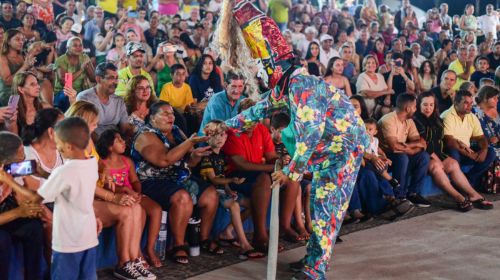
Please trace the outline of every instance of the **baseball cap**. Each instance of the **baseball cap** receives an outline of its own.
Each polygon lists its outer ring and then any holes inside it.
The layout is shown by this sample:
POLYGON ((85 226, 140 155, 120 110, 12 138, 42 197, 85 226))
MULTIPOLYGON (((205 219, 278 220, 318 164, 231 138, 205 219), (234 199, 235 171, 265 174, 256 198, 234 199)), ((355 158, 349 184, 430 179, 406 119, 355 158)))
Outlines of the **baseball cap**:
POLYGON ((137 51, 142 51, 140 52, 145 53, 146 52, 143 47, 141 43, 137 42, 128 42, 126 46, 126 55, 129 56, 133 54, 133 53, 137 51))
POLYGON ((323 34, 322 36, 321 34, 320 41, 321 42, 328 40, 332 40, 333 42, 333 37, 328 34, 323 34))
POLYGON ((74 23, 71 28, 70 31, 72 32, 76 32, 74 33, 80 34, 82 30, 82 25, 79 23, 74 23))

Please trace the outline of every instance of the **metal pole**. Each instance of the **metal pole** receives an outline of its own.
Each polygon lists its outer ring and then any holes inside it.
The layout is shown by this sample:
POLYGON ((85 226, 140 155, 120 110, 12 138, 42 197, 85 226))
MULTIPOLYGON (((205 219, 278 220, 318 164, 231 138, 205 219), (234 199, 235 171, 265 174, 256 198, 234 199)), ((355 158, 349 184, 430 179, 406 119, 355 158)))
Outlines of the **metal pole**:
MULTIPOLYGON (((271 206, 270 229, 269 246, 268 251, 267 274, 266 280, 276 280, 277 260, 278 250, 279 228, 279 198, 280 186, 279 182, 275 181, 272 184, 271 206)), ((282 169, 282 164, 280 159, 275 162, 275 172, 282 169)))

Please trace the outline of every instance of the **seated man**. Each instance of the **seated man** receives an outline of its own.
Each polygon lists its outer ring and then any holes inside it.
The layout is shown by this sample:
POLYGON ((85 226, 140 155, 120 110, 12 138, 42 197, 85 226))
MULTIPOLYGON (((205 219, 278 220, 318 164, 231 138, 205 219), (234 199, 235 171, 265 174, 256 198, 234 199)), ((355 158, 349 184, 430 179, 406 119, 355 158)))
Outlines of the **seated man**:
MULTIPOLYGON (((229 171, 231 177, 245 178, 245 184, 234 186, 234 190, 238 191, 250 197, 252 209, 252 216, 255 230, 254 235, 253 246, 257 251, 267 253, 268 236, 266 226, 266 221, 271 193, 271 180, 270 173, 274 171, 274 162, 278 157, 268 129, 263 124, 259 123, 238 136, 233 131, 228 131, 228 138, 223 150, 225 154, 229 157, 229 171)), ((283 202, 280 221, 288 221, 288 226, 284 227, 285 231, 285 236, 289 239, 298 241, 300 238, 297 233, 290 229, 290 219, 294 209, 299 187, 298 183, 291 183, 286 185, 282 196, 283 202)), ((246 99, 241 102, 239 109, 240 112, 254 105, 256 103, 250 99, 246 99)), ((281 127, 274 129, 282 129, 289 124, 286 124, 281 127)))
POLYGON ((77 96, 77 101, 82 100, 93 103, 99 112, 99 121, 95 133, 97 137, 106 130, 112 128, 116 129, 119 128, 120 132, 125 135, 132 136, 134 132, 134 127, 129 124, 127 110, 123 99, 114 94, 117 86, 118 78, 117 67, 111 63, 101 63, 95 68, 95 73, 97 84, 93 87, 87 90, 80 92, 77 96))
POLYGON ((199 135, 203 135, 203 129, 208 122, 212 120, 217 119, 224 121, 229 119, 237 115, 240 102, 243 98, 242 94, 244 90, 245 82, 245 77, 240 73, 229 71, 226 76, 226 89, 213 95, 210 99, 205 109, 200 127, 199 135))
POLYGON ((442 74, 440 83, 437 87, 431 88, 431 92, 436 96, 437 104, 438 108, 441 113, 449 109, 452 105, 452 97, 454 96, 455 92, 453 89, 457 79, 456 73, 451 70, 445 70, 442 74))
POLYGON ((386 153, 388 158, 392 161, 392 172, 393 178, 400 182, 400 187, 393 188, 396 199, 404 199, 406 198, 419 207, 429 207, 431 204, 416 192, 421 186, 426 175, 430 159, 428 153, 426 153, 426 142, 420 136, 412 118, 416 110, 416 96, 405 93, 398 96, 396 102, 396 110, 382 117, 378 122, 379 128, 379 135, 381 146, 386 153))
POLYGON ((459 90, 455 96, 453 106, 449 109, 442 113, 441 117, 444 124, 444 143, 448 154, 462 165, 472 165, 473 167, 465 174, 472 186, 476 188, 480 187, 480 179, 484 173, 494 161, 496 157, 494 150, 488 145, 488 141, 484 135, 480 122, 476 116, 471 113, 473 102, 473 97, 468 91, 459 90), (470 144, 474 141, 474 145, 470 144))

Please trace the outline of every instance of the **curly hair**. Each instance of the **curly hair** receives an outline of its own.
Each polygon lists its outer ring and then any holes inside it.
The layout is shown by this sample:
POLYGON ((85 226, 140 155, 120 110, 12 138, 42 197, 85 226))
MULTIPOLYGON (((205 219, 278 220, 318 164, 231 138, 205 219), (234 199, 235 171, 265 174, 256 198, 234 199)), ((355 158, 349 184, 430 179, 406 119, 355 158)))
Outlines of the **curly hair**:
MULTIPOLYGON (((131 114, 135 109, 137 101, 137 98, 135 92, 138 85, 141 81, 148 81, 149 85, 149 81, 145 76, 141 75, 137 75, 137 76, 132 77, 128 83, 127 82, 126 94, 124 99, 126 107, 128 114, 131 114)), ((155 95, 151 93, 149 98, 147 102, 147 107, 149 108, 157 99, 155 95)))

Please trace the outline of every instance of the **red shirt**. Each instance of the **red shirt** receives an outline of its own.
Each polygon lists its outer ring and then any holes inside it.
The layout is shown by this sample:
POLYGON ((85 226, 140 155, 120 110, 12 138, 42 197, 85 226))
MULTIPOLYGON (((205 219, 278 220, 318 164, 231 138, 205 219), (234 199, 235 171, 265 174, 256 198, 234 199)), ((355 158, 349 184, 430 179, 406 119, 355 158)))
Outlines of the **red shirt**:
POLYGON ((228 137, 222 151, 229 157, 229 165, 228 172, 231 172, 237 169, 230 157, 236 155, 242 156, 246 160, 251 163, 260 164, 264 164, 264 154, 275 151, 275 148, 269 131, 263 124, 259 123, 255 127, 251 136, 246 133, 242 133, 238 136, 231 130, 228 131, 228 137))

